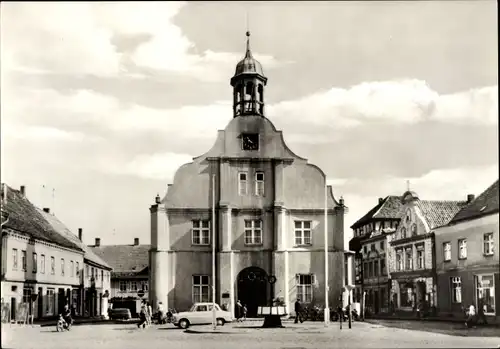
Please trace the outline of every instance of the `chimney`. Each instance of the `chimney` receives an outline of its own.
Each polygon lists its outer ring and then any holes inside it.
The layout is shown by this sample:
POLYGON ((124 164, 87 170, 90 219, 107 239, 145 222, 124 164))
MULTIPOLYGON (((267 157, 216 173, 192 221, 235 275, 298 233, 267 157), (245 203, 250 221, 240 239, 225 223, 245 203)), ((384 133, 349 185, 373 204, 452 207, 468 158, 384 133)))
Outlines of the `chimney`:
POLYGON ((25 192, 26 194, 25 187, 23 184, 21 187, 20 185, 20 193, 24 196, 26 195, 25 192))
POLYGON ((95 238, 95 247, 100 247, 100 238, 95 238))
POLYGON ((139 245, 139 238, 134 238, 134 245, 137 246, 139 245))
POLYGON ((382 204, 384 200, 383 198, 379 198, 378 200, 379 204, 382 204))
POLYGON ((47 213, 50 213, 50 208, 43 208, 43 211, 47 213))
POLYGON ((158 204, 162 203, 161 202, 161 199, 158 193, 155 199, 155 203, 158 204))
POLYGON ((467 203, 471 203, 475 198, 475 195, 473 194, 468 194, 467 197, 467 203))
POLYGON ((340 206, 344 206, 344 200, 342 196, 341 196, 339 200, 339 204, 340 206))
POLYGON ((78 236, 80 241, 82 241, 82 228, 78 228, 78 236))

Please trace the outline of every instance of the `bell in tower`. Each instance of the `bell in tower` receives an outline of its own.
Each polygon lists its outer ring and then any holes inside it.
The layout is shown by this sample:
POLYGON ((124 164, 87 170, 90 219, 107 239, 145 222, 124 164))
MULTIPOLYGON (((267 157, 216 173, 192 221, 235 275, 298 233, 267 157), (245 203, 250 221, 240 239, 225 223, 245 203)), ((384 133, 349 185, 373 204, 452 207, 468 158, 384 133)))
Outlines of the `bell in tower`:
POLYGON ((261 64, 253 58, 250 48, 249 40, 250 36, 250 32, 246 32, 247 44, 246 53, 244 59, 239 62, 236 67, 235 74, 231 79, 230 83, 233 88, 233 115, 234 117, 246 115, 257 115, 264 116, 264 87, 267 82, 267 78, 264 76, 261 64))

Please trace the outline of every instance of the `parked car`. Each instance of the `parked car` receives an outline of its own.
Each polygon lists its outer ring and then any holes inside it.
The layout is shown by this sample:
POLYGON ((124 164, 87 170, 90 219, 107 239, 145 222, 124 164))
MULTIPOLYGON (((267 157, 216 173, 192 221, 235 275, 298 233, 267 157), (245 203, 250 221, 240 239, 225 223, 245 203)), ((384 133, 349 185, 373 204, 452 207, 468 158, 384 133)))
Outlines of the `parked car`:
MULTIPOLYGON (((213 317, 213 303, 195 303, 189 311, 173 314, 173 321, 172 321, 174 325, 184 329, 188 328, 189 326, 196 325, 211 324, 213 317)), ((218 304, 215 304, 216 316, 216 322, 218 326, 222 326, 226 323, 234 321, 230 312, 222 310, 218 304)))
POLYGON ((109 315, 110 319, 115 320, 128 320, 132 319, 132 315, 131 314, 130 309, 126 308, 118 308, 116 309, 111 309, 109 315))

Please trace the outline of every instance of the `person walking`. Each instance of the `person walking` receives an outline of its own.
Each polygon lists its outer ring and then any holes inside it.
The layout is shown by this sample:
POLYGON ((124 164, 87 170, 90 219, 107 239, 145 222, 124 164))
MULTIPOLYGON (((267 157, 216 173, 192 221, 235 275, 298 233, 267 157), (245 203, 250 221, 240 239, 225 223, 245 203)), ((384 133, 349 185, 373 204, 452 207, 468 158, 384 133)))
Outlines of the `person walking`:
POLYGON ((139 317, 140 317, 140 321, 137 326, 139 327, 137 328, 145 328, 147 323, 147 312, 146 305, 145 301, 142 301, 141 306, 139 317))
POLYGON ((242 308, 243 314, 243 320, 246 320, 247 316, 247 308, 246 303, 245 306, 244 304, 242 308))
POLYGON ((294 306, 295 314, 296 314, 294 323, 298 324, 299 319, 302 324, 304 320, 302 314, 302 306, 300 302, 300 299, 297 298, 297 299, 294 306))
POLYGON ((243 314, 243 307, 239 299, 236 304, 236 321, 239 322, 243 314))
POLYGON ((147 319, 148 325, 151 325, 152 323, 152 307, 150 303, 150 302, 145 303, 147 304, 147 319))
POLYGON ((467 315, 467 319, 465 323, 466 327, 469 328, 473 326, 476 314, 475 307, 472 303, 469 307, 467 315))
POLYGON ((163 305, 161 301, 160 303, 159 301, 157 310, 158 316, 158 324, 164 324, 164 314, 163 305))

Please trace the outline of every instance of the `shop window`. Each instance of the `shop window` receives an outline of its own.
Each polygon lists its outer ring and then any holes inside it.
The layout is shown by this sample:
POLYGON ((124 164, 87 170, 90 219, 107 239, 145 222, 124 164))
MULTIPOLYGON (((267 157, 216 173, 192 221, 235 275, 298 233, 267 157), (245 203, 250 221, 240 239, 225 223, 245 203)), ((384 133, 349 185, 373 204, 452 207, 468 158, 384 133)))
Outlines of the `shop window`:
POLYGON ((485 314, 495 314, 495 295, 494 274, 488 275, 478 275, 476 278, 477 281, 476 286, 477 302, 478 306, 482 306, 485 314))

